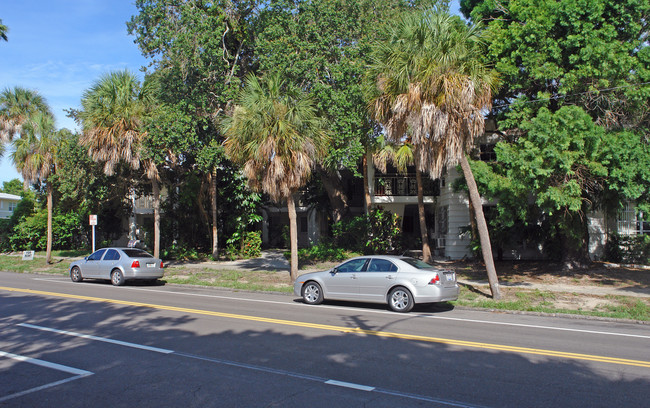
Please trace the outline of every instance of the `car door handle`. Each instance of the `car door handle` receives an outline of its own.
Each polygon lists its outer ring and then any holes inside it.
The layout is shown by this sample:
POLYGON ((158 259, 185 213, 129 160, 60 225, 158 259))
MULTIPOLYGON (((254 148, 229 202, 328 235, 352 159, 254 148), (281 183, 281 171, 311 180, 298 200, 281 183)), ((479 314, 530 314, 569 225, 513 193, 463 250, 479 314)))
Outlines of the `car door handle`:
POLYGON ((352 274, 351 277, 351 279, 357 279, 355 274, 352 274))
POLYGON ((391 275, 387 275, 386 278, 390 280, 394 279, 395 278, 391 275))

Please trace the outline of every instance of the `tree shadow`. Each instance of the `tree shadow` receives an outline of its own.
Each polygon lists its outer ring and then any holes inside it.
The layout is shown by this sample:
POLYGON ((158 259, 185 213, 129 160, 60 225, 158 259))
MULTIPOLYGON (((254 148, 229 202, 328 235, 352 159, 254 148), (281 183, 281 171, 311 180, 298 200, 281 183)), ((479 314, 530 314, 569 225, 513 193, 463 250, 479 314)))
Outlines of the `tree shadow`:
MULTIPOLYGON (((592 262, 587 268, 565 269, 562 264, 549 261, 495 261, 499 280, 503 282, 563 282, 576 285, 620 286, 641 291, 645 289, 650 289, 650 271, 643 269, 619 266, 614 266, 601 262, 592 262)), ((488 279, 482 262, 462 260, 464 261, 445 261, 444 266, 471 280, 483 280, 488 279)))
MULTIPOLYGON (((650 381, 647 369, 615 365, 603 367, 589 362, 451 345, 438 342, 417 341, 352 332, 357 328, 368 331, 386 331, 407 320, 417 320, 422 316, 397 314, 391 319, 364 316, 363 309, 386 308, 382 305, 344 303, 353 313, 332 313, 327 324, 351 328, 350 333, 271 324, 261 329, 252 329, 252 323, 240 323, 224 328, 224 317, 202 316, 183 311, 168 311, 87 301, 49 298, 31 295, 0 295, 0 350, 50 361, 69 362, 76 367, 85 367, 83 356, 92 355, 98 365, 92 369, 95 374, 76 383, 66 384, 22 397, 16 403, 25 406, 80 406, 302 406, 309 400, 311 406, 439 406, 433 400, 461 402, 466 405, 527 407, 620 406, 646 406, 650 381), (119 346, 106 346, 97 342, 20 327, 21 322, 173 350, 177 352, 169 355, 152 354, 134 363, 134 352, 119 346), (373 392, 351 391, 338 387, 322 388, 325 378, 375 387, 373 392), (106 382, 108 378, 118 378, 123 385, 117 394, 106 382)), ((424 312, 446 311, 448 306, 435 304, 421 307, 424 312)), ((430 337, 446 337, 434 324, 429 326, 430 337)))

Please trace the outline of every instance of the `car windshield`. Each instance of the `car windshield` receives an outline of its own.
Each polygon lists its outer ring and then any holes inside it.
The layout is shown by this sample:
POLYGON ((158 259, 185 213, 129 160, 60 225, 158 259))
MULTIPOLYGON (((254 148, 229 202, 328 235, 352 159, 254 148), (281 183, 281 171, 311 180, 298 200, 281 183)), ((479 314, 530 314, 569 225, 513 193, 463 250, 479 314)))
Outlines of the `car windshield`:
POLYGON ((401 260, 410 265, 418 269, 434 269, 434 266, 415 258, 402 258, 401 260))
POLYGON ((123 249, 123 251, 128 257, 133 258, 153 258, 153 256, 145 251, 144 251, 140 249, 123 249))

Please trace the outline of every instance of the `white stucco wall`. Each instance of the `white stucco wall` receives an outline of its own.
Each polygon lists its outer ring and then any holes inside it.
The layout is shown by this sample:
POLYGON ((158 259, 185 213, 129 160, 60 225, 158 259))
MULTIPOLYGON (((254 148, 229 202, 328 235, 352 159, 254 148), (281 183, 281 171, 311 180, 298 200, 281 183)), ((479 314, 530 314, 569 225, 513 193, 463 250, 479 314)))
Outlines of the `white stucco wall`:
POLYGON ((607 240, 607 236, 606 219, 604 213, 601 211, 588 214, 589 251, 589 255, 592 260, 598 260, 602 258, 604 251, 604 247, 607 240))
MULTIPOLYGON (((455 168, 450 168, 445 177, 445 183, 441 187, 440 195, 437 201, 437 207, 442 208, 447 206, 448 230, 444 235, 445 241, 445 247, 444 256, 451 259, 460 259, 471 256, 470 243, 471 239, 469 234, 462 234, 462 229, 470 225, 469 208, 469 201, 466 193, 462 192, 457 193, 452 190, 452 181, 459 177, 455 168)), ((436 234, 442 234, 438 230, 436 234)))

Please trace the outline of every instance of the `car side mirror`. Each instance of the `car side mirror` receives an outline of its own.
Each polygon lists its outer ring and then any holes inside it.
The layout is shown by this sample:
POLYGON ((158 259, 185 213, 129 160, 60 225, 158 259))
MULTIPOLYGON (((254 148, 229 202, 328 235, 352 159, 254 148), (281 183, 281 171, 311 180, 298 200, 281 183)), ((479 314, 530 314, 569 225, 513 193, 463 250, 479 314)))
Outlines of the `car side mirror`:
POLYGON ((88 256, 85 256, 84 259, 86 262, 88 260, 88 256))
POLYGON ((335 267, 331 269, 330 273, 332 274, 336 274, 338 273, 338 269, 339 268, 335 267))

